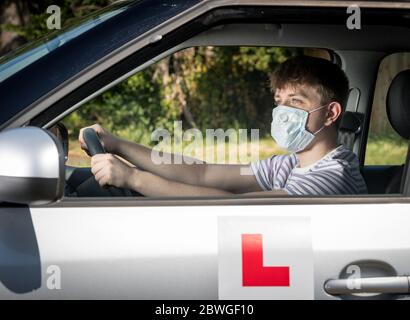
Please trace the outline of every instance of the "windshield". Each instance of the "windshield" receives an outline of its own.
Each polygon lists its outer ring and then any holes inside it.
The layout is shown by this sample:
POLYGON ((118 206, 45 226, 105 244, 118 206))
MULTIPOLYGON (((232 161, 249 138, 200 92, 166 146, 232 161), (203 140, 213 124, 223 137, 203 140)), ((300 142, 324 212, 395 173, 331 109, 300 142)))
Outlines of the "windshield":
POLYGON ((73 24, 57 32, 52 33, 43 38, 18 49, 0 58, 0 83, 30 64, 58 48, 87 31, 125 10, 130 3, 136 1, 121 1, 121 3, 117 3, 79 19, 73 24))

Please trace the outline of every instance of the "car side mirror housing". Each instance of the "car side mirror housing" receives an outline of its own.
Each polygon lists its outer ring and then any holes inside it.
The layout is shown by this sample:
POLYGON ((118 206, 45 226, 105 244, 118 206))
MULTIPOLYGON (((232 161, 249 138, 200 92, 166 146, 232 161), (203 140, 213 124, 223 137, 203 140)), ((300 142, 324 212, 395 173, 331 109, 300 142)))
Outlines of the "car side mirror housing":
POLYGON ((8 129, 0 133, 0 201, 32 205, 41 205, 51 203, 60 200, 64 193, 64 152, 61 144, 54 135, 44 130, 37 127, 24 127, 20 128, 8 129))
POLYGON ((61 144, 63 148, 63 150, 65 157, 65 161, 69 160, 68 159, 69 141, 68 135, 68 131, 64 124, 60 122, 51 127, 51 128, 46 129, 53 134, 61 144))

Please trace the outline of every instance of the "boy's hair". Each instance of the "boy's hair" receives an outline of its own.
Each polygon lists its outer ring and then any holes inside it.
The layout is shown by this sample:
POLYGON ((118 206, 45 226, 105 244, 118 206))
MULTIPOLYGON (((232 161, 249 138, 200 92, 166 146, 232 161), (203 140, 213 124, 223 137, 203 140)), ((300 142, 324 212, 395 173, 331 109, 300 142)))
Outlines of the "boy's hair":
MULTIPOLYGON (((349 83, 346 75, 342 69, 336 64, 324 59, 308 56, 297 56, 287 60, 280 65, 271 76, 271 86, 272 90, 284 88, 289 85, 293 86, 302 85, 307 85, 315 88, 321 97, 321 105, 335 101, 339 102, 342 107, 342 114, 346 104, 349 90, 349 83)), ((336 122, 336 127, 338 127, 341 119, 340 115, 336 122)))

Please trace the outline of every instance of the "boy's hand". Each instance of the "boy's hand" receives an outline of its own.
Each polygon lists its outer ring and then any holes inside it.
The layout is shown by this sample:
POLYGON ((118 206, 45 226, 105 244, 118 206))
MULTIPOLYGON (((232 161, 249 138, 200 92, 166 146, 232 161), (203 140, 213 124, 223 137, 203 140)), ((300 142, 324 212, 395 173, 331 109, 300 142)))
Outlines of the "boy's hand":
POLYGON ((95 130, 105 150, 110 153, 115 153, 115 148, 118 139, 106 130, 100 125, 98 124, 94 124, 94 125, 80 129, 79 136, 79 140, 81 148, 82 149, 90 156, 86 145, 83 137, 83 133, 86 128, 91 128, 95 130))
POLYGON ((109 185, 121 188, 125 188, 132 189, 132 181, 134 174, 135 168, 131 167, 121 160, 116 156, 112 154, 106 153, 108 154, 100 154, 94 155, 91 159, 91 170, 100 186, 109 185))

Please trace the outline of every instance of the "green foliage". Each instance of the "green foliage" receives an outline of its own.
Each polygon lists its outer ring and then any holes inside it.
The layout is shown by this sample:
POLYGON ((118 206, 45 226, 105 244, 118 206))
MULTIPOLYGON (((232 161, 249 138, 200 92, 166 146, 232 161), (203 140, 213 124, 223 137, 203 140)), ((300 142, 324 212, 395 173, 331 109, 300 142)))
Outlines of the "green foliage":
POLYGON ((181 51, 136 74, 89 102, 65 120, 66 127, 73 128, 76 135, 80 127, 94 123, 99 123, 114 133, 131 140, 147 144, 151 142, 151 134, 155 129, 162 128, 172 130, 173 120, 186 120, 187 109, 192 117, 192 123, 184 121, 185 128, 194 126, 204 132, 208 128, 236 128, 260 128, 263 136, 269 131, 270 122, 265 120, 271 116, 272 94, 269 87, 269 73, 276 65, 298 51, 290 49, 258 47, 199 47, 181 51))
POLYGON ((403 138, 399 136, 395 133, 375 135, 369 136, 368 141, 366 148, 365 165, 400 165, 405 163, 408 150, 409 143, 403 138))
MULTIPOLYGON (((272 95, 269 82, 269 74, 279 63, 298 51, 289 49, 260 47, 216 47, 212 49, 213 55, 210 61, 203 63, 205 68, 199 68, 205 72, 198 72, 195 77, 196 85, 196 90, 193 94, 191 110, 200 129, 207 128, 260 128, 262 135, 267 134, 270 122, 265 120, 270 117, 272 106, 272 95)), ((200 48, 199 55, 202 51, 210 48, 200 48)))
POLYGON ((79 129, 84 126, 94 123, 99 123, 114 133, 132 140, 147 143, 151 140, 150 138, 151 132, 160 126, 171 130, 172 121, 177 118, 175 113, 167 107, 167 102, 162 97, 160 83, 153 78, 154 68, 149 68, 143 71, 126 80, 92 100, 78 110, 67 117, 64 122, 67 127, 73 129, 73 133, 77 134, 79 129))

